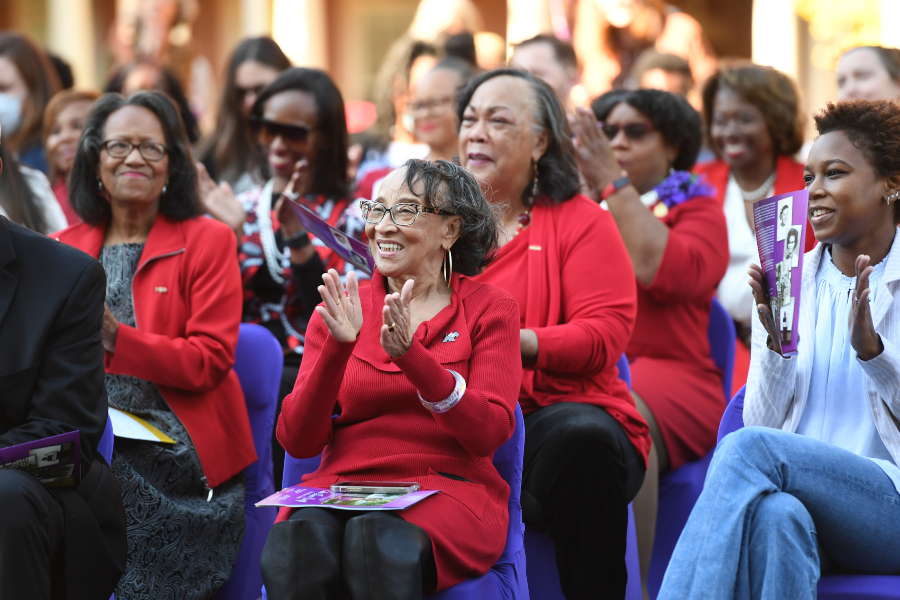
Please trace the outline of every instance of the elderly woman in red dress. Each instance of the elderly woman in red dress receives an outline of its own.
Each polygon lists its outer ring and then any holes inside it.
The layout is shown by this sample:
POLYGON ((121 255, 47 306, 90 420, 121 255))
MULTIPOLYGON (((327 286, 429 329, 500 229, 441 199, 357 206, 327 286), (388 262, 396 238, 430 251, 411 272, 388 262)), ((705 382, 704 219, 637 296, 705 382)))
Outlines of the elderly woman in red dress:
POLYGON ((631 362, 632 388, 637 407, 649 424, 653 443, 644 484, 633 505, 644 574, 652 556, 660 473, 701 457, 715 446, 718 427, 725 405, 721 373, 713 362, 707 333, 712 298, 728 264, 726 223, 711 186, 689 173, 701 146, 700 116, 683 97, 657 90, 612 91, 593 101, 593 113, 582 109, 573 119, 576 153, 586 182, 596 190, 616 222, 632 262, 638 286, 638 312, 634 333, 625 352, 631 362))
POLYGON ((375 200, 360 203, 376 268, 370 287, 359 288, 355 273, 348 274, 346 292, 335 269, 328 270, 319 289, 324 302, 318 306, 307 330, 305 357, 293 392, 285 399, 277 428, 278 439, 293 457, 323 456, 319 469, 303 478, 306 486, 326 488, 340 480, 413 481, 441 492, 399 513, 333 511, 322 508, 302 508, 272 528, 262 556, 263 577, 269 596, 281 599, 336 598, 345 585, 354 599, 412 599, 486 573, 502 553, 507 536, 509 488, 492 465, 492 454, 513 435, 517 389, 521 376, 516 303, 507 292, 469 279, 492 260, 498 237, 497 219, 472 176, 451 162, 412 161, 386 177, 375 200))
POLYGON ((542 529, 553 539, 562 589, 567 598, 624 598, 626 578, 625 553, 628 516, 627 506, 642 484, 650 440, 647 427, 616 368, 633 329, 636 307, 634 272, 612 216, 578 193, 579 180, 570 131, 561 102, 550 86, 524 71, 504 69, 485 73, 473 79, 460 95, 457 111, 460 118, 460 161, 492 189, 491 203, 506 205, 499 256, 478 279, 506 289, 517 299, 521 362, 525 368, 518 396, 525 416, 525 444, 522 492, 523 517, 527 523, 542 529))

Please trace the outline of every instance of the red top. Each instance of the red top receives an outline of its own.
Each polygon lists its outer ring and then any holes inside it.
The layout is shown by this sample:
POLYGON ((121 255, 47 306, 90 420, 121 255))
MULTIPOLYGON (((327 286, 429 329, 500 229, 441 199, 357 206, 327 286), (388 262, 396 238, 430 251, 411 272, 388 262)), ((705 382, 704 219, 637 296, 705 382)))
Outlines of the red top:
MULTIPOLYGON (((244 396, 237 376, 233 369, 241 315, 241 282, 237 263, 235 235, 229 227, 212 219, 197 216, 180 222, 160 214, 152 226, 132 282, 134 310, 137 328, 119 324, 115 353, 105 353, 106 373, 129 375, 155 383, 171 409, 185 426, 195 446, 209 487, 215 488, 257 460, 244 396)), ((95 257, 100 255, 106 230, 105 222, 95 227, 82 222, 52 236, 95 257)))
MULTIPOLYGON (((440 590, 488 572, 501 555, 507 538, 509 488, 492 464, 493 452, 510 438, 515 426, 516 393, 521 376, 518 327, 515 302, 503 290, 453 275, 451 304, 416 330, 412 347, 401 357, 392 361, 379 344, 386 281, 376 270, 370 286, 359 290, 364 319, 358 342, 338 343, 330 336, 318 312, 312 317, 307 332, 305 356, 293 392, 285 398, 277 427, 277 438, 291 456, 304 459, 322 453, 321 467, 302 478, 306 485, 325 488, 342 479, 418 481, 423 489, 438 489, 442 492, 398 513, 402 518, 423 528, 433 541, 440 590), (456 381, 446 369, 455 370, 468 384, 462 400, 445 414, 432 414, 421 405, 416 389, 430 402, 441 401, 452 393, 456 381), (455 474, 470 481, 459 481, 441 476, 438 472, 455 474)), ((282 509, 278 519, 288 518, 291 509, 282 509)))
MULTIPOLYGON (((797 162, 790 156, 779 156, 776 161, 776 177, 773 188, 773 195, 778 195, 806 188, 803 173, 805 165, 797 162)), ((716 198, 720 206, 724 206, 724 200, 731 168, 723 160, 715 160, 710 162, 696 165, 693 171, 699 174, 705 174, 708 182, 716 188, 717 192, 716 198)), ((807 220, 806 252, 812 250, 817 242, 811 226, 807 220)))
POLYGON ((77 214, 68 199, 68 187, 65 177, 59 176, 52 189, 56 198, 66 217, 68 225, 73 225, 81 222, 81 218, 77 214))
POLYGON ((691 198, 673 207, 661 220, 670 230, 661 263, 650 286, 638 282, 638 317, 626 354, 631 361, 632 387, 653 412, 668 450, 672 470, 703 455, 715 446, 719 423, 725 407, 721 373, 712 360, 708 334, 711 300, 727 268, 729 259, 726 222, 723 212, 714 197, 691 198))
POLYGON ((360 199, 370 200, 374 199, 374 185, 383 179, 395 169, 388 167, 373 170, 369 172, 359 181, 354 196, 360 199))
POLYGON ((649 428, 636 409, 627 385, 619 379, 616 363, 621 358, 635 322, 637 304, 634 273, 630 259, 611 215, 583 196, 579 195, 568 201, 553 205, 540 201, 534 206, 530 225, 501 249, 497 258, 477 279, 507 289, 519 303, 519 327, 534 330, 538 338, 538 357, 534 368, 524 370, 518 399, 525 415, 558 402, 571 401, 590 403, 606 409, 621 425, 638 452, 646 461, 650 445, 649 428))

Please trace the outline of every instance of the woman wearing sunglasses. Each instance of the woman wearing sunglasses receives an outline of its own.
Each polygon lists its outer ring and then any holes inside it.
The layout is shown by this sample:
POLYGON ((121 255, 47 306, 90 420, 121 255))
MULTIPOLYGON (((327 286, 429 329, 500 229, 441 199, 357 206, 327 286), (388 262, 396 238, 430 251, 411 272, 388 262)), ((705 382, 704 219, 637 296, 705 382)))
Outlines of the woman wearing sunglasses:
MULTIPOLYGON (((320 300, 317 288, 326 269, 334 269, 342 275, 354 268, 306 231, 283 194, 287 192, 352 238, 361 237, 363 227, 358 208, 348 204, 347 154, 348 136, 343 100, 339 91, 327 74, 317 69, 293 68, 284 71, 259 95, 250 113, 250 125, 265 156, 265 164, 260 166, 270 174, 267 182, 237 197, 246 214, 239 253, 244 289, 244 321, 259 323, 268 328, 281 342, 285 357, 280 399, 292 389, 302 359, 306 325, 320 300)), ((280 445, 273 441, 276 482, 281 480, 284 455, 280 445)))
POLYGON ((550 86, 525 71, 502 69, 481 74, 468 83, 458 99, 461 163, 492 190, 491 202, 503 207, 503 228, 499 255, 478 279, 509 291, 519 304, 520 359, 524 369, 518 398, 526 419, 522 489, 524 522, 545 532, 554 542, 562 590, 568 599, 624 598, 626 581, 625 554, 629 503, 642 485, 650 440, 648 429, 616 368, 632 331, 636 310, 635 275, 612 217, 578 192, 579 177, 569 128, 561 101, 550 86))
POLYGON ((658 475, 701 457, 715 445, 719 422, 725 407, 721 374, 711 358, 707 333, 712 298, 728 264, 726 222, 710 185, 688 172, 693 166, 702 142, 700 116, 683 97, 659 90, 610 91, 592 102, 593 113, 581 109, 573 119, 576 153, 584 178, 606 204, 617 225, 633 265, 638 287, 638 311, 634 331, 625 352, 631 362, 632 394, 639 410, 649 425, 653 441, 644 483, 633 503, 644 585, 652 551, 656 520, 658 475))
POLYGON ((326 488, 340 481, 416 481, 422 489, 442 491, 401 512, 348 512, 318 508, 282 509, 262 553, 262 573, 269 597, 286 600, 339 598, 342 588, 354 599, 411 600, 486 573, 501 555, 507 538, 509 488, 492 464, 493 453, 512 436, 520 377, 518 308, 508 292, 469 279, 493 260, 500 227, 475 178, 454 163, 412 160, 386 177, 376 200, 361 203, 376 269, 370 286, 360 289, 354 273, 347 275, 345 288, 337 271, 329 270, 319 290, 323 301, 309 323, 305 359, 293 391, 285 400, 277 427, 278 438, 293 457, 323 456, 319 469, 305 477, 304 486, 326 488))
POLYGON ((202 216, 196 173, 187 137, 175 105, 161 92, 137 92, 126 100, 117 94, 105 94, 94 105, 85 122, 69 180, 71 202, 82 222, 57 234, 59 240, 98 258, 106 272, 106 306, 100 334, 105 351, 106 392, 110 406, 138 415, 174 440, 174 445, 117 438, 111 468, 120 482, 127 523, 128 555, 116 598, 162 598, 174 595, 191 600, 211 599, 228 579, 235 563, 244 529, 245 466, 257 460, 244 397, 233 367, 240 323, 241 289, 234 234, 223 224, 202 216))

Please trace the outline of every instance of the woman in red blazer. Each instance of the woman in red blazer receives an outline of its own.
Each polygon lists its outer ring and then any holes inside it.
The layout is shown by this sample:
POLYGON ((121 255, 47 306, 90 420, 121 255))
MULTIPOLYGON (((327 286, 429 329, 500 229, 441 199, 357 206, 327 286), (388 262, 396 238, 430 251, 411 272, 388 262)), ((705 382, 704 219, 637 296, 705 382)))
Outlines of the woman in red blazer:
POLYGON ((492 464, 493 453, 513 434, 517 387, 521 376, 515 301, 505 291, 468 279, 491 260, 498 234, 497 223, 474 178, 454 163, 412 160, 385 179, 375 200, 360 203, 377 269, 369 286, 360 289, 354 272, 348 276, 346 293, 336 270, 330 269, 319 289, 324 302, 318 306, 307 331, 306 352, 294 391, 285 398, 277 429, 279 442, 294 457, 323 456, 319 469, 303 477, 305 486, 327 488, 340 480, 415 481, 423 488, 442 491, 401 512, 346 512, 322 508, 284 509, 271 531, 262 555, 263 577, 269 597, 283 599, 330 598, 346 585, 353 598, 412 599, 486 573, 501 555, 507 538, 509 488, 492 464))
POLYGON ((116 593, 119 597, 164 597, 176 588, 184 598, 210 599, 229 577, 241 542, 244 525, 244 468, 256 459, 244 397, 233 366, 241 313, 241 288, 234 234, 227 226, 200 215, 196 172, 179 114, 167 96, 156 92, 140 92, 127 99, 111 93, 98 100, 87 119, 70 180, 72 204, 84 222, 58 233, 58 239, 100 259, 108 275, 102 338, 105 349, 106 387, 110 406, 138 415, 174 439, 174 445, 117 439, 111 467, 121 482, 128 529, 128 562, 116 593))
POLYGON ((714 445, 725 403, 722 391, 722 375, 713 362, 707 335, 712 297, 727 266, 725 219, 709 185, 689 173, 699 151, 702 139, 699 115, 683 97, 658 90, 620 90, 607 93, 592 102, 592 112, 580 110, 574 124, 576 152, 586 183, 600 193, 618 226, 634 266, 638 289, 638 317, 626 354, 631 362, 632 388, 636 404, 649 425, 653 443, 645 482, 633 505, 645 583, 652 552, 656 520, 659 474, 705 455, 714 445))
POLYGON ((568 125, 561 103, 551 87, 524 71, 502 69, 476 76, 462 92, 456 109, 460 118, 460 161, 491 189, 493 203, 503 206, 504 233, 497 258, 478 279, 510 291, 519 304, 520 353, 524 371, 519 392, 526 427, 522 498, 524 520, 554 538, 561 585, 566 598, 624 598, 626 578, 625 553, 629 503, 642 484, 650 442, 648 430, 615 366, 630 339, 636 312, 634 272, 612 216, 578 193, 579 178, 568 125))

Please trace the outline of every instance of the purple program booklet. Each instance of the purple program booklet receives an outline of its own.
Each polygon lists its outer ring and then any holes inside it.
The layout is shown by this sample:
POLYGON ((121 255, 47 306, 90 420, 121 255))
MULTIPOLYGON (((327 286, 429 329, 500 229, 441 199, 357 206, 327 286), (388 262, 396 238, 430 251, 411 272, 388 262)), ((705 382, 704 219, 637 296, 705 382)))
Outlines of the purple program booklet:
POLYGON ((374 262, 368 246, 360 241, 349 237, 341 231, 331 225, 307 207, 293 200, 289 200, 294 211, 306 229, 345 260, 351 263, 356 268, 371 276, 374 270, 374 262))
POLYGON ((256 503, 256 507, 265 506, 301 507, 314 506, 343 510, 403 510, 438 492, 438 490, 421 490, 404 494, 371 494, 333 493, 328 489, 305 487, 296 485, 284 489, 256 503))
POLYGON ((81 466, 80 435, 78 430, 0 449, 0 469, 18 469, 28 473, 49 487, 68 487, 78 485, 81 479, 81 466))
POLYGON ((770 297, 770 308, 781 335, 782 354, 788 356, 796 354, 798 342, 797 327, 799 312, 806 229, 808 206, 808 191, 804 189, 768 198, 754 203, 753 210, 758 250, 770 297))

